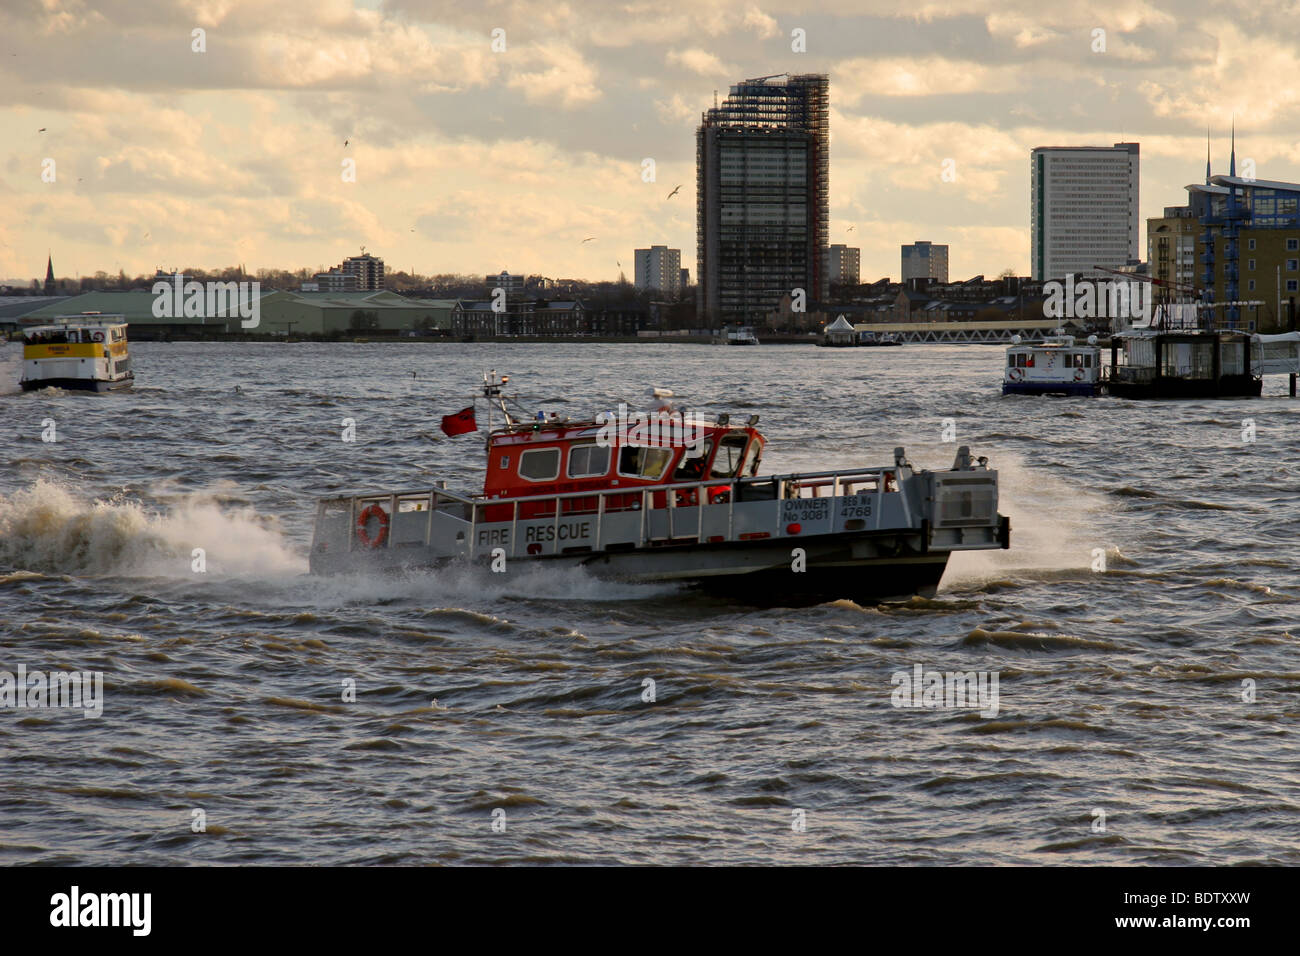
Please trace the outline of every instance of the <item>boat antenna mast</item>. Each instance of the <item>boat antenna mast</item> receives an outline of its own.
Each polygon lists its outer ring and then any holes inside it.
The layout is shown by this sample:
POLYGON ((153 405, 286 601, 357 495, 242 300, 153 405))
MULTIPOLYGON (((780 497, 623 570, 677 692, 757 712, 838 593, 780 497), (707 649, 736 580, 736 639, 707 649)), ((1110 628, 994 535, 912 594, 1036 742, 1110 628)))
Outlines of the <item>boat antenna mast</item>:
POLYGON ((505 399, 502 394, 502 388, 508 384, 509 376, 503 375, 498 379, 495 368, 483 374, 483 395, 487 402, 488 412, 488 425, 487 432, 489 439, 492 431, 492 417, 494 404, 499 408, 505 420, 507 427, 513 426, 515 422, 507 407, 505 399))

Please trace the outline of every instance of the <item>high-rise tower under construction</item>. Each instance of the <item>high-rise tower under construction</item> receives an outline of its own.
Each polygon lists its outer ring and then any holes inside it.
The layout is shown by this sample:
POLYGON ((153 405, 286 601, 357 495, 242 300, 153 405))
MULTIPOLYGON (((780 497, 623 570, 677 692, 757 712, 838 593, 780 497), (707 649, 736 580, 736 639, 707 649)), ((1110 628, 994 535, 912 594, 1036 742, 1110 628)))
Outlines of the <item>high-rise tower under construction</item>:
POLYGON ((826 264, 829 210, 828 76, 824 74, 782 75, 746 80, 732 87, 725 101, 704 113, 697 134, 697 232, 698 306, 700 317, 711 323, 730 321, 749 322, 778 306, 783 296, 802 288, 806 301, 824 300, 830 292, 826 264))

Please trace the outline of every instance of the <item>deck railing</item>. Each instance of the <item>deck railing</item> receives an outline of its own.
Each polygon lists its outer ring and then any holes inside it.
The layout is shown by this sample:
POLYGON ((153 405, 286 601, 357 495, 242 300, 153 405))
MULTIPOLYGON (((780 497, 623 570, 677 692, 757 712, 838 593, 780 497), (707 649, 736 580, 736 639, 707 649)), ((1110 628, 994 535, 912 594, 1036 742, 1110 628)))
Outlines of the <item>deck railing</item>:
MULTIPOLYGON (((321 499, 318 520, 330 513, 347 512, 347 551, 432 543, 436 515, 457 518, 468 558, 507 544, 507 555, 562 554, 561 522, 579 518, 595 519, 589 550, 602 551, 611 543, 604 532, 612 515, 639 514, 634 539, 623 538, 617 543, 635 546, 704 539, 734 541, 750 537, 778 537, 787 523, 781 507, 774 507, 772 524, 765 531, 747 527, 739 534, 736 525, 736 504, 797 499, 833 499, 866 494, 873 495, 872 515, 881 516, 884 495, 899 494, 904 511, 908 507, 906 483, 897 480, 897 466, 754 477, 710 479, 680 483, 594 489, 550 495, 493 498, 460 495, 443 487, 321 499), (370 505, 379 505, 386 515, 390 529, 380 542, 378 530, 367 545, 357 539, 358 519, 370 505), (533 523, 550 518, 549 551, 533 541, 521 552, 518 531, 521 520, 533 523), (418 539, 397 540, 399 517, 414 512, 425 513, 423 533, 418 539), (485 525, 500 526, 508 521, 510 528, 508 542, 490 541, 480 546, 478 531, 485 525), (498 513, 509 508, 509 517, 488 520, 488 513, 498 513), (651 522, 651 515, 665 514, 666 521, 651 522), (717 521, 718 509, 725 508, 725 522, 717 521), (694 510, 689 517, 678 518, 681 510, 694 510)), ((629 522, 623 521, 617 533, 626 537, 629 522)), ((832 503, 831 520, 837 516, 832 503)))

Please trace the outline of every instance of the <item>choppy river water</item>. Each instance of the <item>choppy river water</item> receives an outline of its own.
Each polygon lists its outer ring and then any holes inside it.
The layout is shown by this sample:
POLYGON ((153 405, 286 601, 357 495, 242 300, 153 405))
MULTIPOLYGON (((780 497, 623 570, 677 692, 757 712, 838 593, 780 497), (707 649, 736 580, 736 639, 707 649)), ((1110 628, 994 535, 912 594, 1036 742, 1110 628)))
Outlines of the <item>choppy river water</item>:
POLYGON ((106 396, 16 392, 17 346, 0 348, 0 670, 103 671, 103 713, 0 709, 0 863, 954 863, 985 864, 1300 863, 1300 406, 1273 377, 1259 400, 1176 402, 1001 397, 1001 348, 953 345, 841 350, 792 346, 297 344, 135 343, 136 389, 106 396), (666 588, 610 584, 574 574, 460 572, 320 579, 306 573, 315 496, 446 480, 465 491, 481 484, 482 445, 471 436, 431 443, 439 416, 463 408, 488 367, 553 411, 586 414, 667 385, 693 406, 762 415, 766 473, 889 463, 898 444, 918 467, 947 468, 961 442, 999 469, 1013 549, 954 557, 937 598, 865 608, 845 601, 803 610, 752 610, 666 588), (997 672, 1001 704, 996 718, 965 709, 895 708, 892 674, 923 669, 997 672), (356 442, 341 441, 343 418, 355 420, 356 442), (193 548, 205 549, 206 572, 193 571, 193 548))

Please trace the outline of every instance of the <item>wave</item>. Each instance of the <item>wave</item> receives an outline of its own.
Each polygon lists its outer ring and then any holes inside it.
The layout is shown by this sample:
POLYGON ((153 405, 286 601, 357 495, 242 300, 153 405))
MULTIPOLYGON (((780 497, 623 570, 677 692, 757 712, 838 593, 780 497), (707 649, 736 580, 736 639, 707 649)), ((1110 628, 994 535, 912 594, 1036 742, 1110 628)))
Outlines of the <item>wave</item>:
POLYGON ((223 509, 213 497, 201 491, 178 497, 162 511, 150 511, 140 502, 120 495, 109 500, 86 499, 60 483, 41 478, 25 489, 0 497, 0 566, 22 571, 113 576, 181 578, 212 577, 258 578, 301 574, 307 563, 283 538, 274 519, 259 515, 251 508, 223 509))
POLYGON ((1212 502, 1203 501, 1196 499, 1185 499, 1175 498, 1150 491, 1129 486, 1124 486, 1109 492, 1113 496, 1124 498, 1133 498, 1157 501, 1164 506, 1184 510, 1236 511, 1241 509, 1235 506, 1212 502))
POLYGON ((992 645, 1009 648, 1032 650, 1070 650, 1077 649, 1121 651, 1119 646, 1108 641, 1090 639, 1069 635, 1052 635, 1006 631, 988 631, 976 627, 959 643, 969 646, 992 645))

